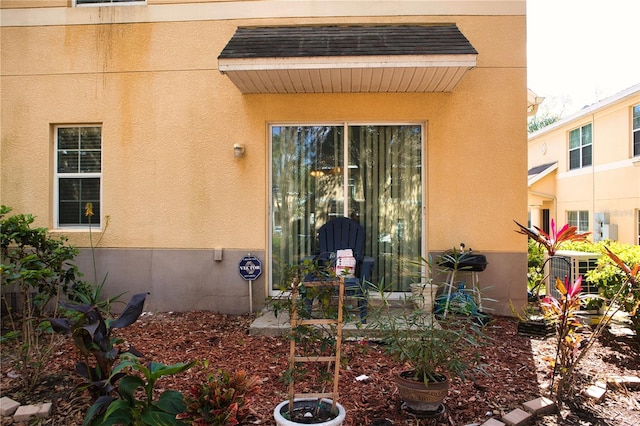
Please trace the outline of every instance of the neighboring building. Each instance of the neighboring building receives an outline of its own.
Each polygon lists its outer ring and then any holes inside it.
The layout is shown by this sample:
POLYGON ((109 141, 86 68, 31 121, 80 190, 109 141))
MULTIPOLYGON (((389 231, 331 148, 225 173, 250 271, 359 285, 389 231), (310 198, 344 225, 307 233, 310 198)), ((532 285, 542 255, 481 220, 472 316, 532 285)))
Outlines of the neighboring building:
POLYGON ((596 241, 609 239, 629 244, 640 244, 640 83, 630 88, 588 107, 529 136, 529 205, 530 223, 548 231, 551 218, 561 226, 566 223, 577 226, 580 231, 593 233, 592 239, 596 241))
MULTIPOLYGON (((233 313, 249 311, 249 289, 237 270, 240 259, 250 253, 262 261, 262 273, 253 283, 253 307, 259 308, 278 285, 282 267, 314 252, 316 230, 331 217, 343 215, 357 218, 367 231, 366 255, 375 257, 374 281, 384 280, 397 292, 407 291, 412 278, 404 262, 464 244, 487 255, 489 265, 479 278, 497 314, 511 314, 509 300, 517 306, 526 303, 526 239, 516 233, 513 220, 526 221, 526 121, 527 113, 525 0, 412 1, 144 0, 123 2, 100 0, 1 0, 1 202, 14 208, 14 212, 36 214, 37 224, 69 237, 73 245, 89 248, 89 222, 82 212, 87 201, 94 204, 92 241, 100 241, 96 256, 99 277, 107 273, 109 293, 150 291, 147 310, 205 310, 233 313)), ((84 272, 91 271, 90 250, 83 250, 79 261, 84 272)))

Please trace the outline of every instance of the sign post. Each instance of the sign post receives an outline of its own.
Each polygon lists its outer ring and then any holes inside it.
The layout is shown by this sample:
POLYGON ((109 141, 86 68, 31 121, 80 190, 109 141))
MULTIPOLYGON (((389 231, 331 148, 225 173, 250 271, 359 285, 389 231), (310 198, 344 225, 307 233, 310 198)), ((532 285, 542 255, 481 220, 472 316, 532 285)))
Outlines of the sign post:
POLYGON ((243 257, 239 263, 239 272, 242 277, 248 282, 249 286, 249 303, 250 313, 253 313, 252 304, 252 282, 262 274, 262 268, 260 260, 256 257, 249 254, 247 256, 243 257))

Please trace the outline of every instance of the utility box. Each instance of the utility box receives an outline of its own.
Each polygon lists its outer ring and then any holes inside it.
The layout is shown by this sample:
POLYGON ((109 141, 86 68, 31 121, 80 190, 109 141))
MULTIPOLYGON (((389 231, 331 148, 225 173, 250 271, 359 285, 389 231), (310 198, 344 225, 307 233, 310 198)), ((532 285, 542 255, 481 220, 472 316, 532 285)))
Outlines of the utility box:
POLYGON ((594 213, 594 223, 593 238, 594 242, 609 240, 617 240, 618 236, 618 228, 617 224, 610 224, 610 215, 607 211, 603 213, 594 213))
POLYGON ((604 224, 602 230, 602 240, 617 240, 618 238, 618 228, 617 224, 604 224))

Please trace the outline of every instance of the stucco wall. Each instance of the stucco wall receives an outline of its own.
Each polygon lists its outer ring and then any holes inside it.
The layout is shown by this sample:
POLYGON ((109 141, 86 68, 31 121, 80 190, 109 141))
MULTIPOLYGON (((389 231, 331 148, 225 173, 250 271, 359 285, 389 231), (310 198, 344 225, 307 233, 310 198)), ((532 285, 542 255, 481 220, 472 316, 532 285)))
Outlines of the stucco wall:
MULTIPOLYGON (((526 222, 526 73, 524 1, 521 14, 443 15, 402 14, 402 7, 416 6, 414 2, 398 2, 398 16, 352 16, 354 10, 369 10, 359 2, 346 2, 344 17, 317 18, 312 15, 294 17, 176 21, 169 20, 161 8, 99 8, 101 13, 51 8, 51 15, 37 15, 48 25, 13 25, 2 21, 2 203, 37 216, 37 225, 53 228, 53 127, 57 124, 101 123, 103 146, 103 214, 111 218, 99 247, 123 251, 116 256, 123 261, 133 252, 143 270, 164 264, 155 260, 184 250, 192 254, 188 262, 177 261, 173 268, 193 268, 235 279, 235 266, 211 270, 207 259, 213 247, 239 254, 246 251, 268 253, 268 124, 274 122, 312 123, 333 122, 418 122, 426 125, 426 244, 429 251, 444 250, 463 242, 496 258, 491 264, 492 286, 502 302, 500 313, 509 314, 507 299, 525 303, 526 239, 515 233, 512 219, 526 222), (218 72, 216 58, 238 26, 338 23, 444 23, 455 23, 478 51, 477 67, 468 72, 453 93, 242 95, 227 77, 218 72), (54 25, 63 12, 76 24, 84 16, 107 23, 96 25, 54 25), (233 158, 233 143, 246 144, 245 157, 233 158), (151 11, 162 17, 153 22, 151 11)), ((89 246, 88 232, 63 230, 74 245, 89 246)), ((156 286, 157 272, 126 281, 127 285, 156 286)), ((173 300, 175 291, 162 283, 164 298, 173 300)), ((122 269, 112 261, 104 260, 110 271, 122 269)), ((446 11, 445 3, 425 1, 446 11)), ((233 13, 234 2, 228 2, 227 16, 233 13)), ((201 282, 202 277, 191 276, 188 282, 201 282)), ((158 304, 160 310, 171 306, 158 304)))
MULTIPOLYGON (((134 293, 149 292, 145 305, 145 310, 151 312, 203 310, 233 314, 243 314, 251 311, 255 312, 264 307, 266 298, 264 273, 250 283, 239 274, 238 263, 249 252, 238 250, 223 250, 221 260, 214 260, 214 250, 128 249, 95 249, 97 282, 101 282, 106 278, 105 295, 114 296, 126 292, 119 300, 126 303, 134 293), (248 301, 251 292, 252 302, 248 301)), ((77 259, 78 266, 85 272, 85 278, 90 282, 94 282, 94 274, 91 250, 83 250, 77 259)), ((264 259, 264 252, 250 252, 259 259, 264 259)), ((114 304, 114 310, 119 311, 125 304, 114 304)))
MULTIPOLYGON (((639 160, 632 157, 631 108, 640 103, 640 91, 630 88, 564 120, 531 136, 529 143, 529 167, 558 161, 558 170, 529 188, 533 191, 554 193, 557 198, 557 210, 556 221, 562 224, 567 222, 567 211, 585 210, 589 212, 590 233, 594 231, 594 213, 609 213, 610 223, 618 226, 617 241, 629 244, 638 244, 638 212, 640 208, 640 167, 633 164, 639 160), (593 166, 569 170, 568 159, 568 132, 588 124, 592 124, 593 136, 593 166)), ((530 196, 530 201, 535 198, 530 196)))

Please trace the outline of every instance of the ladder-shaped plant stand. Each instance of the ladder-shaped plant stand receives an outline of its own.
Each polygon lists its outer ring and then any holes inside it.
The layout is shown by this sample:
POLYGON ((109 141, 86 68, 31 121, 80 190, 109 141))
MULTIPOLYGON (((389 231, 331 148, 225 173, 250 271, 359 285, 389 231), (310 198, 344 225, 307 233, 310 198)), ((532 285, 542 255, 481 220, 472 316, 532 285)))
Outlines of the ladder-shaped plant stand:
POLYGON ((335 325, 336 329, 335 342, 335 349, 333 355, 319 356, 315 356, 306 354, 302 355, 296 355, 296 339, 292 335, 290 341, 290 349, 289 368, 293 373, 296 363, 313 362, 322 362, 327 363, 329 368, 332 362, 334 366, 333 377, 333 392, 306 393, 295 393, 294 388, 294 375, 292 374, 290 378, 289 389, 289 407, 292 408, 296 398, 331 398, 332 402, 332 412, 336 412, 336 405, 338 397, 338 385, 340 368, 343 316, 344 284, 344 278, 337 278, 332 280, 312 281, 300 283, 296 281, 293 282, 291 298, 293 305, 291 312, 290 325, 292 333, 295 333, 295 329, 300 325, 323 326, 328 326, 335 325), (298 295, 298 285, 309 287, 327 286, 338 287, 338 295, 337 318, 322 318, 300 319, 296 308, 298 295))

